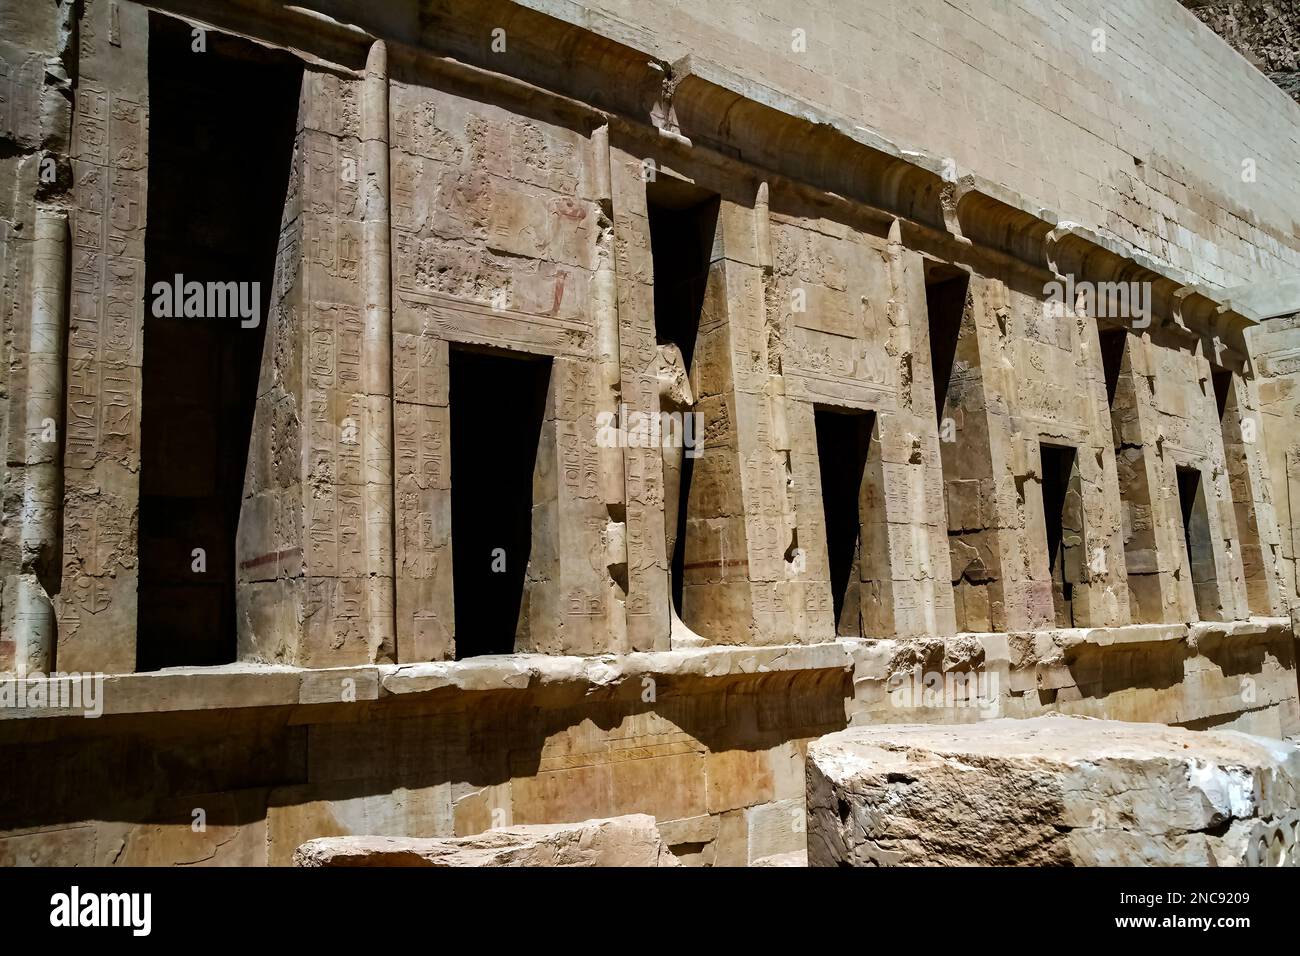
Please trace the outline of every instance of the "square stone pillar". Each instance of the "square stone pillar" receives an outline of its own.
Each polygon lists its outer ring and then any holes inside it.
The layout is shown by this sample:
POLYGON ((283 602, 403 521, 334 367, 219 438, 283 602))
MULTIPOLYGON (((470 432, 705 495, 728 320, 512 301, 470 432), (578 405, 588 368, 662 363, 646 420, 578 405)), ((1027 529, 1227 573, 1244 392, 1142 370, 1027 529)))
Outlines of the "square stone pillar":
POLYGON ((383 422, 392 414, 391 397, 374 385, 376 363, 389 368, 390 346, 370 328, 372 258, 386 259, 388 252, 367 241, 376 200, 370 190, 387 190, 387 170, 373 168, 384 159, 363 145, 364 110, 380 108, 373 102, 363 106, 365 78, 309 66, 305 69, 294 158, 284 216, 237 543, 240 658, 317 667, 351 665, 393 659, 391 551, 376 550, 374 543, 391 539, 391 512, 386 513, 371 490, 391 486, 392 439, 383 422))
POLYGON ((903 247, 897 224, 889 235, 888 255, 890 299, 886 308, 890 355, 897 357, 898 373, 895 410, 880 414, 883 508, 870 507, 867 518, 883 517, 888 535, 888 567, 891 584, 893 636, 906 637, 953 634, 956 630, 955 603, 951 580, 951 560, 945 517, 943 470, 935 402, 923 257, 903 247))
POLYGON ((1068 573, 1075 590, 1075 621, 1083 627, 1126 623, 1129 611, 1118 486, 1100 355, 1094 323, 1067 310, 1058 314, 1045 310, 1041 294, 1022 283, 1013 288, 1001 280, 973 277, 972 293, 983 374, 994 488, 992 525, 1000 529, 1003 614, 990 613, 995 630, 1018 630, 1056 627, 1049 556, 1045 547, 1040 448, 1045 443, 1074 448, 1077 486, 1067 493, 1067 506, 1075 508, 1071 525, 1063 527, 1068 573))
POLYGON ((73 119, 73 185, 70 321, 67 353, 62 586, 56 605, 59 632, 55 664, 62 671, 123 673, 135 670, 138 567, 136 529, 139 499, 142 334, 146 298, 144 244, 147 193, 148 95, 148 10, 133 3, 86 2, 79 28, 79 76, 73 119))
MULTIPOLYGON (((1030 626, 1030 596, 1022 575, 1026 564, 1019 536, 1021 501, 1013 469, 1017 448, 1012 421, 1014 377, 1010 375, 1005 354, 1010 334, 1010 307, 1000 283, 972 274, 957 344, 953 377, 950 382, 940 429, 944 459, 945 492, 958 628, 968 631, 1023 629, 1030 626)), ((1050 595, 1047 613, 1038 613, 1037 620, 1050 617, 1050 595)))
POLYGON ((1172 542, 1159 462, 1158 415, 1153 398, 1149 334, 1127 333, 1112 410, 1112 432, 1121 498, 1126 568, 1130 599, 1130 616, 1133 623, 1168 623, 1179 619, 1176 571, 1179 566, 1172 542))
POLYGON ((1256 615, 1285 616, 1280 534, 1270 483, 1266 480, 1267 466, 1257 381, 1251 369, 1247 368, 1243 372, 1233 372, 1224 415, 1224 450, 1236 520, 1249 612, 1256 615))
POLYGON ((1151 406, 1155 409, 1155 438, 1147 444, 1154 449, 1154 487, 1160 490, 1153 503, 1157 512, 1160 566, 1169 570, 1175 581, 1166 610, 1166 621, 1235 620, 1248 616, 1245 583, 1236 529, 1236 521, 1210 364, 1189 337, 1173 330, 1161 333, 1146 344, 1144 375, 1150 383, 1151 406), (1193 584, 1177 481, 1179 466, 1199 470, 1208 526, 1205 530, 1213 569, 1211 586, 1215 593, 1198 602, 1193 584))
MULTIPOLYGON (((686 505, 687 512, 683 578, 682 619, 705 638, 719 644, 780 643, 790 640, 793 630, 779 580, 784 577, 780 547, 780 499, 776 496, 777 464, 770 445, 766 443, 768 410, 764 391, 765 375, 755 370, 752 354, 759 346, 757 323, 761 323, 761 286, 753 268, 727 258, 717 250, 710 266, 692 372, 697 411, 703 416, 705 438, 701 456, 695 460, 693 478, 686 505)), ((719 214, 719 229, 725 229, 726 218, 719 214)))
MULTIPOLYGON (((652 255, 642 160, 621 148, 612 147, 610 161, 622 408, 619 417, 653 415, 658 413, 658 388, 654 372, 656 349, 652 255)), ((641 651, 668 649, 671 596, 664 519, 663 459, 659 448, 631 446, 623 448, 626 513, 626 638, 629 649, 641 651)), ((704 480, 698 470, 694 480, 704 480)))

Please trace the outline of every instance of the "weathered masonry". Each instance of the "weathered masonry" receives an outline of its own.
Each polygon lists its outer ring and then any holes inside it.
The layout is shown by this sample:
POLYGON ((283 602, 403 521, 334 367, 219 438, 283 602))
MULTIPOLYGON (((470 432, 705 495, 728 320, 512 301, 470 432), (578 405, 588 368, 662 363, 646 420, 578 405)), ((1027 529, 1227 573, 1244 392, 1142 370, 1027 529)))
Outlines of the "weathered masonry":
MULTIPOLYGON (((0 0, 0 236, 4 250, 3 513, 0 678, 0 863, 284 863, 305 839, 344 833, 444 835, 636 812, 653 813, 674 853, 689 863, 744 864, 800 846, 807 741, 852 722, 959 721, 1057 711, 1285 736, 1299 734, 1291 509, 1276 502, 1291 471, 1287 366, 1260 366, 1251 344, 1286 320, 1285 280, 1300 273, 1300 242, 1189 156, 1207 123, 1258 152, 1260 176, 1297 181, 1296 158, 1217 108, 1129 101, 1138 124, 1158 116, 1171 132, 1165 147, 1079 125, 1056 151, 1042 143, 1084 98, 1118 112, 1108 66, 1088 61, 1092 3, 1075 0, 1079 100, 1012 105, 1029 129, 1017 164, 995 156, 1023 52, 1009 53, 953 160, 941 124, 953 109, 916 74, 897 80, 937 112, 930 132, 870 105, 817 38, 865 31, 850 3, 815 3, 809 22, 733 23, 745 45, 773 50, 746 59, 685 12, 638 15, 624 3, 107 0, 37 4, 0 0), (97 721, 59 695, 59 677, 99 683, 97 721), (1112 183, 1085 203, 1080 183, 1098 175, 1112 183), (804 29, 809 63, 790 45, 804 29)), ((1171 0, 1145 12, 1184 39, 1168 53, 1191 74, 1220 66, 1221 44, 1171 0)), ((1241 102, 1272 104, 1295 140, 1300 110, 1240 62, 1241 102)), ((923 36, 890 21, 919 71, 923 36)), ((1270 199, 1300 217, 1294 188, 1270 199)), ((948 25, 988 44, 977 20, 948 25)))

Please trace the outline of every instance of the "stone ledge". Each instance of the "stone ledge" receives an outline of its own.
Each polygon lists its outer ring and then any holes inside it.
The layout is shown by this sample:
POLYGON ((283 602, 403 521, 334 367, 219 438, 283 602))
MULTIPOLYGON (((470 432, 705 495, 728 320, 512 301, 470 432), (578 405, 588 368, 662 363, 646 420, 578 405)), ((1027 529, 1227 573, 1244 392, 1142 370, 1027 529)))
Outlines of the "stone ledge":
POLYGON ((1109 627, 1071 628, 1001 633, 983 633, 971 635, 986 645, 1001 640, 1028 638, 1034 641, 1036 650, 1042 652, 1053 647, 1060 652, 1071 652, 1087 647, 1103 648, 1113 646, 1187 641, 1193 648, 1201 639, 1218 637, 1248 639, 1254 637, 1275 638, 1291 632, 1291 620, 1281 617, 1253 617, 1249 620, 1220 622, 1202 621, 1189 624, 1138 624, 1109 627))
POLYGON ((337 836, 313 839, 299 846, 293 856, 294 866, 311 868, 330 867, 677 867, 681 865, 662 839, 653 815, 635 814, 570 823, 521 825, 494 829, 472 835, 451 837, 337 836))
MULTIPOLYGON (((488 656, 461 661, 374 665, 321 669, 239 663, 212 667, 167 669, 146 673, 103 675, 97 697, 106 716, 264 707, 317 705, 416 696, 449 689, 467 693, 577 686, 590 693, 644 677, 712 679, 781 672, 857 671, 858 681, 883 677, 899 644, 974 641, 994 660, 1009 661, 1009 641, 1029 638, 1043 659, 1092 645, 1100 649, 1144 643, 1186 641, 1192 646, 1207 638, 1221 637, 1232 640, 1273 639, 1291 631, 1290 619, 1257 617, 1246 621, 1050 630, 1006 633, 973 633, 880 641, 848 639, 813 645, 722 646, 590 657, 525 654, 488 656)), ((17 698, 17 679, 0 677, 0 720, 82 716, 84 708, 10 703, 17 698)), ((25 698, 30 700, 34 684, 45 702, 67 679, 27 679, 25 698)))
POLYGON ((381 683, 384 693, 395 695, 421 693, 448 687, 469 691, 480 690, 518 689, 559 684, 586 684, 594 690, 644 676, 714 678, 784 671, 851 669, 852 661, 846 646, 838 642, 812 645, 719 646, 658 652, 642 652, 619 656, 582 657, 529 654, 485 657, 459 662, 436 662, 381 667, 381 683))
POLYGON ((1295 639, 1289 619, 1259 617, 1244 621, 975 634, 892 640, 858 641, 850 643, 855 660, 854 699, 846 704, 851 725, 894 723, 959 723, 1005 716, 1024 718, 1055 711, 1091 716, 1187 724, 1240 722, 1239 728, 1280 737, 1291 732, 1300 716, 1293 666, 1286 654, 1269 654, 1249 676, 1224 672, 1221 657, 1237 648, 1266 648, 1295 639), (1174 671, 1159 672, 1160 662, 1183 661, 1174 671), (1252 677, 1247 699, 1242 677, 1252 677), (1178 673, 1172 684, 1160 677, 1178 673))
MULTIPOLYGON (((852 659, 847 647, 839 642, 814 645, 722 646, 591 658, 529 654, 489 656, 462 661, 315 669, 245 663, 199 668, 174 668, 145 673, 105 675, 95 694, 105 716, 244 708, 330 704, 425 694, 445 689, 467 692, 535 689, 547 686, 577 685, 592 692, 640 677, 710 679, 765 673, 852 670, 852 659)), ((18 679, 0 677, 0 720, 83 716, 85 708, 16 704, 17 684, 25 684, 24 700, 38 693, 44 702, 69 682, 67 678, 18 679)))
POLYGON ((1216 637, 1247 640, 1254 638, 1275 639, 1292 633, 1291 620, 1283 617, 1254 617, 1245 621, 1162 624, 1139 624, 1104 627, 1050 629, 1002 632, 963 632, 948 636, 931 635, 907 638, 861 639, 841 639, 860 664, 878 660, 886 662, 900 646, 939 642, 958 647, 964 642, 973 650, 978 647, 998 659, 1009 659, 1013 643, 1021 653, 1031 652, 1030 658, 1053 657, 1090 647, 1103 648, 1115 646, 1164 643, 1184 641, 1194 647, 1200 640, 1216 637))

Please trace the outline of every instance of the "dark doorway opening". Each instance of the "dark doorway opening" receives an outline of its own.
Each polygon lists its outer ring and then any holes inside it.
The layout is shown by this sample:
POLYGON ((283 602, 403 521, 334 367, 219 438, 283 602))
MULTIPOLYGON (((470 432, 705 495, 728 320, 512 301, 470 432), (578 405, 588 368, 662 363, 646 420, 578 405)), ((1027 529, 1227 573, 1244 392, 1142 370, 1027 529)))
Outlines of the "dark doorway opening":
POLYGON ((1258 424, 1252 413, 1239 404, 1234 371, 1216 367, 1212 372, 1212 380, 1219 419, 1228 480, 1246 589, 1247 605, 1251 613, 1265 615, 1273 614, 1274 600, 1270 590, 1264 547, 1259 528, 1255 502, 1255 492, 1249 465, 1250 447, 1258 438, 1258 424))
POLYGON ((937 419, 942 427, 945 406, 953 374, 968 293, 969 275, 962 273, 950 278, 933 278, 926 285, 926 297, 930 335, 931 363, 935 395, 937 419))
MULTIPOLYGON (((1124 541, 1124 555, 1130 603, 1130 617, 1134 623, 1153 623, 1163 621, 1166 612, 1162 589, 1149 480, 1147 474, 1147 457, 1139 426, 1136 388, 1138 379, 1132 372, 1130 359, 1130 374, 1124 375, 1126 351, 1129 346, 1129 332, 1123 328, 1104 328, 1099 331, 1099 345, 1114 447, 1124 541)), ((1140 340, 1134 339, 1133 348, 1140 348, 1140 340)))
POLYGON ((864 482, 875 421, 875 412, 852 412, 847 410, 816 407, 814 417, 831 588, 837 636, 862 636, 861 584, 863 579, 861 546, 864 521, 864 482))
POLYGON ((1099 342, 1105 380, 1108 407, 1114 407, 1128 334, 1125 329, 1107 329, 1099 332, 1099 342))
POLYGON ((1193 467, 1177 466, 1177 484, 1188 566, 1199 620, 1218 620, 1219 604, 1214 556, 1204 484, 1201 471, 1193 467))
POLYGON ((292 158, 302 74, 299 60, 210 30, 205 53, 191 53, 192 28, 168 17, 151 14, 149 48, 149 175, 146 243, 146 299, 143 343, 137 668, 230 663, 236 656, 235 541, 278 240, 292 158), (175 277, 219 288, 226 307, 205 294, 204 317, 155 316, 155 282, 175 286, 175 277), (256 308, 256 320, 232 308, 229 283, 238 283, 241 303, 256 308))
POLYGON ((1211 381, 1215 397, 1217 412, 1220 422, 1223 422, 1228 404, 1229 396, 1233 389, 1232 373, 1230 370, 1218 368, 1212 370, 1211 381))
MULTIPOLYGON (((647 203, 652 260, 656 338, 660 344, 671 343, 678 347, 687 371, 691 373, 707 289, 717 226, 720 198, 690 184, 664 177, 647 184, 647 203)), ((683 588, 687 533, 689 496, 696 458, 683 456, 679 491, 676 502, 676 534, 671 561, 672 600, 679 616, 683 610, 683 588)), ((693 390, 699 382, 698 376, 690 375, 693 390)), ((693 395, 697 406, 702 396, 693 395)))
POLYGON ((1048 559, 1052 585, 1053 604, 1057 626, 1068 627, 1073 625, 1073 585, 1078 580, 1082 535, 1082 510, 1076 471, 1076 448, 1042 443, 1040 450, 1043 506, 1048 559))
POLYGON ((506 352, 484 352, 450 349, 450 428, 453 577, 456 659, 488 654, 508 654, 514 651, 532 544, 535 470, 546 412, 552 360, 506 352))
POLYGON ((970 274, 952 265, 935 261, 926 266, 926 296, 930 351, 944 496, 943 525, 947 531, 954 575, 952 582, 958 631, 985 631, 1001 629, 1004 624, 1000 556, 992 498, 993 468, 978 331, 970 296, 970 274))

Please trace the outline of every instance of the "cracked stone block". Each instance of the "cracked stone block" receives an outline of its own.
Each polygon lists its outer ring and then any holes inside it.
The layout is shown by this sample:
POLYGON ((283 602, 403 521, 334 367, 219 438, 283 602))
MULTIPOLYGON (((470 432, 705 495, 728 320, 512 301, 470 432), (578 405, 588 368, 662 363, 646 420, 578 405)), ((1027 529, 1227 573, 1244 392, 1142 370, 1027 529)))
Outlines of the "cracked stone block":
POLYGON ((1231 732, 1200 732, 1158 725, 1053 715, 1024 720, 1004 719, 950 726, 900 725, 851 729, 824 737, 811 746, 807 763, 809 866, 991 865, 1162 866, 1300 865, 1297 830, 1300 825, 1300 748, 1285 741, 1231 732))

